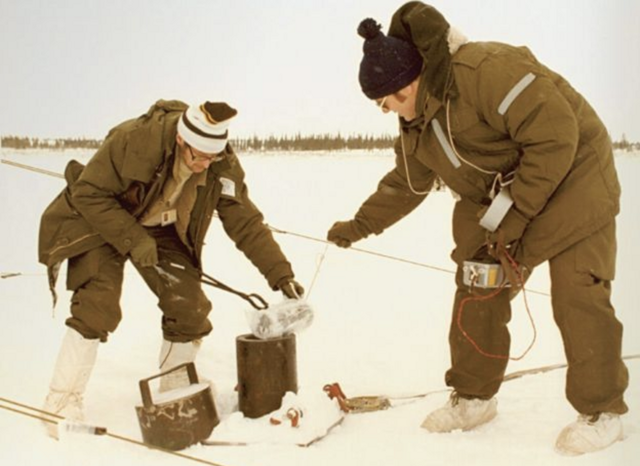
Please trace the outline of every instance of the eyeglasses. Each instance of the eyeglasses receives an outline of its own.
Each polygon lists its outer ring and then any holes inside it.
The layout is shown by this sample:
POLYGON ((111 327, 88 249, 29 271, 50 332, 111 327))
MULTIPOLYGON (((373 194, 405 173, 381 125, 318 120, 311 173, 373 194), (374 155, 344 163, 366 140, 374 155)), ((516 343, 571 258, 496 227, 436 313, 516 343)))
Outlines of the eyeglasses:
POLYGON ((385 96, 385 97, 379 100, 376 100, 376 105, 384 112, 388 112, 390 109, 386 106, 386 102, 389 96, 385 96))
POLYGON ((218 162, 224 160, 226 157, 226 153, 223 151, 217 154, 207 155, 198 155, 194 154, 192 147, 188 144, 186 144, 188 150, 191 157, 191 161, 197 163, 208 163, 206 162, 213 163, 218 162))

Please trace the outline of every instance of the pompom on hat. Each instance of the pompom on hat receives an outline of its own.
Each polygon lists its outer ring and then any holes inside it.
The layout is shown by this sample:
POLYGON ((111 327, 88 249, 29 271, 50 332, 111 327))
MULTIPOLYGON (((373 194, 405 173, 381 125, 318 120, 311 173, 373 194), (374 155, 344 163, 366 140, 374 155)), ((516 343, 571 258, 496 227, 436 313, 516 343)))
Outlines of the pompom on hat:
POLYGON ((177 130, 179 135, 191 146, 201 152, 211 154, 216 154, 222 152, 226 146, 228 138, 228 128, 231 119, 237 115, 237 111, 225 103, 208 101, 200 105, 192 105, 182 114, 178 122, 177 130))
POLYGON ((387 36, 381 31, 381 27, 373 18, 367 18, 361 22, 358 28, 358 34, 365 39, 363 47, 364 55, 360 64, 359 73, 359 81, 363 92, 369 99, 378 99, 394 93, 404 88, 419 76, 422 70, 423 60, 420 54, 413 45, 403 40, 391 36, 387 36))

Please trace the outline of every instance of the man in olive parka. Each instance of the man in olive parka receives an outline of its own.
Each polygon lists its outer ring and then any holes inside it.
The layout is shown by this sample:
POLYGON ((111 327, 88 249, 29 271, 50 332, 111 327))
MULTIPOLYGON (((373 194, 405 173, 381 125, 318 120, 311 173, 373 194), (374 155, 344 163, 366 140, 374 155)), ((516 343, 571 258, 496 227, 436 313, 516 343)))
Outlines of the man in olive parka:
MULTIPOLYGON (((212 102, 189 106, 181 102, 160 100, 141 116, 124 122, 111 130, 102 145, 86 166, 72 160, 65 171, 67 186, 44 212, 41 222, 38 259, 48 266, 52 292, 61 262, 68 258, 67 288, 72 291, 71 312, 45 404, 46 411, 75 419, 83 419, 82 396, 95 361, 98 343, 106 341, 121 319, 120 300, 125 262, 129 259, 157 297, 162 316, 163 341, 160 353, 160 370, 166 371, 180 364, 194 361, 201 339, 213 330, 208 315, 213 307, 201 289, 202 250, 209 225, 216 210, 228 236, 265 277, 271 287, 289 298, 300 298, 304 291, 294 279, 292 268, 264 222, 262 214, 250 199, 240 163, 228 141, 228 126, 237 112, 226 103, 212 102)), ((167 390, 183 384, 184 373, 176 371, 161 379, 161 390, 167 390)), ((58 436, 54 425, 48 424, 49 435, 58 436)))
POLYGON ((467 431, 496 417, 496 398, 507 366, 509 351, 510 289, 477 291, 465 283, 465 263, 501 263, 515 290, 522 286, 525 276, 542 262, 549 261, 554 318, 562 334, 568 365, 565 395, 581 416, 560 433, 556 445, 560 452, 577 454, 601 449, 624 437, 619 416, 628 410, 622 396, 628 384, 628 372, 621 358, 622 329, 610 301, 616 250, 615 217, 619 211, 620 192, 608 132, 590 105, 566 80, 537 61, 527 48, 498 43, 467 42, 435 8, 416 1, 403 5, 394 15, 386 37, 373 19, 364 20, 357 31, 365 40, 359 78, 363 92, 384 111, 398 114, 400 135, 395 146, 396 166, 380 182, 377 190, 362 205, 352 220, 333 224, 327 238, 343 248, 371 234, 379 234, 416 208, 425 198, 439 176, 458 198, 453 212, 454 260, 458 267, 450 337, 451 365, 444 379, 455 391, 446 406, 430 414, 422 425, 431 432, 467 431), (491 299, 473 299, 491 292, 495 294, 491 299), (464 308, 465 312, 460 328, 457 322, 464 308))

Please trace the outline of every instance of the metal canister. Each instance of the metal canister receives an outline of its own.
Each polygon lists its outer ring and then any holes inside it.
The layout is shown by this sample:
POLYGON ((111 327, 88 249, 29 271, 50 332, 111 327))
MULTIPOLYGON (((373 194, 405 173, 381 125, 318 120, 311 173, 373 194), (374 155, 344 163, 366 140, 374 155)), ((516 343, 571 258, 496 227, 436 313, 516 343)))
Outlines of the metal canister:
POLYGON ((246 417, 257 418, 276 410, 280 408, 283 396, 288 392, 298 393, 296 350, 296 342, 295 333, 277 338, 262 340, 251 334, 238 336, 236 340, 236 347, 238 382, 239 409, 246 417))
POLYGON ((148 444, 170 450, 181 450, 208 438, 219 420, 209 384, 199 383, 194 363, 185 363, 170 370, 145 379, 139 382, 143 405, 135 406, 143 439, 148 444), (190 385, 156 395, 156 401, 152 397, 149 382, 177 370, 186 370, 188 374, 190 385))

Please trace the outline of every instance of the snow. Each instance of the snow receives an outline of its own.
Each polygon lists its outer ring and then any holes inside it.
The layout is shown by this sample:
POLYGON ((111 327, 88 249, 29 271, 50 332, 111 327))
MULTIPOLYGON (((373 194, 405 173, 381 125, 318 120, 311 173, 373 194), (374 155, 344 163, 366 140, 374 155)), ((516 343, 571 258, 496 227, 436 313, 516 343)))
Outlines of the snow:
POLYGON ((257 419, 246 418, 241 412, 235 412, 228 416, 214 431, 208 441, 217 442, 243 443, 273 445, 297 445, 306 446, 324 435, 341 422, 344 416, 335 400, 330 400, 321 389, 301 388, 297 394, 288 391, 283 398, 281 408, 272 413, 263 416, 257 419))
MULTIPOLYGON (((453 292, 450 223, 453 198, 447 193, 434 193, 412 214, 384 234, 358 243, 356 247, 428 265, 424 267, 367 253, 342 249, 296 235, 322 239, 333 222, 350 218, 394 161, 384 153, 330 153, 326 154, 274 154, 242 156, 252 198, 272 226, 288 232, 274 235, 291 261, 315 311, 313 325, 297 336, 297 358, 300 395, 320 392, 325 384, 339 382, 347 396, 384 395, 392 398, 430 393, 423 397, 395 402, 392 410, 348 415, 325 439, 306 448, 281 443, 283 426, 273 426, 273 441, 249 446, 194 446, 180 453, 225 466, 416 465, 456 464, 506 466, 515 464, 592 465, 627 464, 640 454, 640 359, 627 361, 632 380, 625 397, 631 412, 623 417, 626 439, 604 451, 576 458, 561 457, 553 449, 556 435, 577 416, 564 397, 564 369, 505 382, 499 394, 499 416, 491 423, 473 432, 431 435, 419 427, 425 416, 448 399, 443 379, 449 360, 447 338, 453 292)), ((0 279, 2 325, 0 329, 0 397, 36 407, 44 400, 68 313, 69 293, 64 290, 64 265, 58 285, 59 303, 53 314, 44 267, 37 263, 37 226, 43 209, 63 187, 63 180, 0 163, 0 194, 3 224, 0 246, 0 273, 21 273, 16 277, 0 279)), ((88 420, 116 434, 142 440, 134 407, 141 403, 138 381, 156 375, 161 338, 156 300, 132 266, 127 266, 122 300, 123 318, 119 328, 101 348, 85 399, 88 420)), ((195 462, 105 436, 67 435, 60 443, 47 438, 38 420, 0 408, 0 463, 38 465, 184 465, 195 462)), ((213 381, 219 417, 243 425, 243 435, 252 435, 264 427, 233 414, 237 406, 235 338, 249 331, 245 313, 247 303, 228 293, 204 287, 214 306, 211 317, 215 330, 204 342, 196 364, 200 378, 213 381)), ((620 319, 625 325, 624 355, 640 354, 637 272, 640 256, 637 232, 640 227, 640 157, 634 154, 615 157, 623 189, 623 207, 618 223, 619 257, 613 298, 620 319)), ((271 303, 282 301, 227 237, 216 220, 212 226, 205 251, 205 271, 234 289, 260 294, 271 303)), ((534 349, 521 361, 509 363, 509 372, 564 362, 561 340, 550 310, 548 270, 542 265, 530 278, 527 297, 538 332, 534 349)), ((3 148, 1 158, 60 172, 69 159, 87 160, 88 152, 14 152, 3 148)), ((534 335, 521 298, 516 299, 511 323, 513 355, 520 355, 534 335)))

